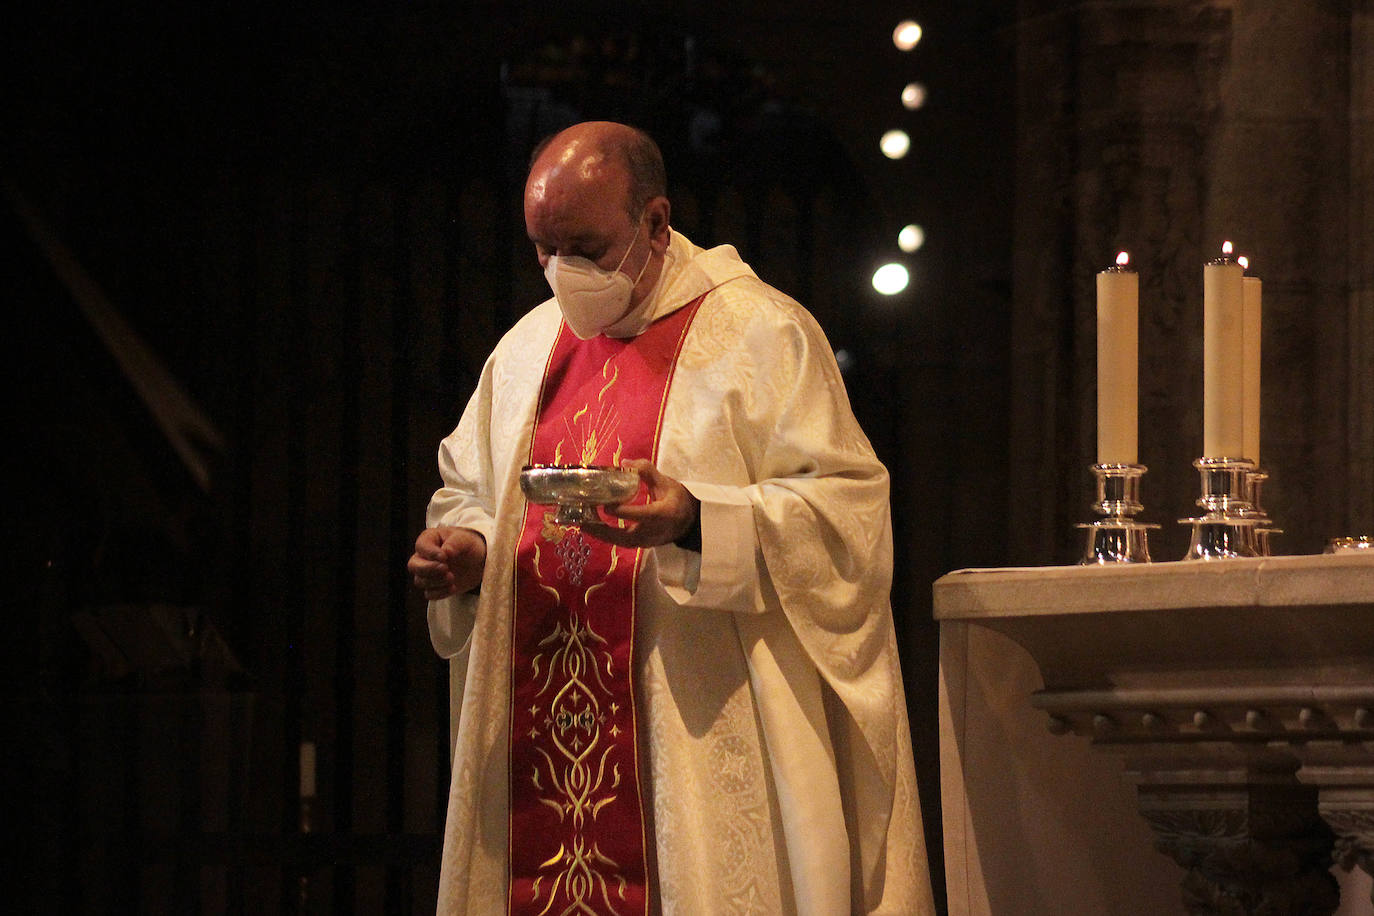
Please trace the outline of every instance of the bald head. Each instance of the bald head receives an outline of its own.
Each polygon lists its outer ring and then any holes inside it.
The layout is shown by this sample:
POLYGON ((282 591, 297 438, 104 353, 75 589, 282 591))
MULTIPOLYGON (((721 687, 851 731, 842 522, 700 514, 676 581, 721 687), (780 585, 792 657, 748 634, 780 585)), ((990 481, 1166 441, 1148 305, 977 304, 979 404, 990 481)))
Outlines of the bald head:
POLYGON ((583 122, 557 133, 535 152, 525 188, 524 213, 528 236, 534 245, 541 269, 547 268, 550 256, 584 258, 602 270, 623 272, 634 281, 630 309, 636 308, 658 281, 671 238, 669 201, 666 196, 663 163, 656 143, 640 130, 612 122, 583 122))
POLYGON ((536 173, 543 169, 577 176, 589 181, 605 181, 608 186, 606 190, 619 190, 623 182, 624 195, 623 206, 631 219, 638 218, 652 198, 666 196, 666 174, 660 150, 652 138, 641 130, 616 122, 593 121, 576 124, 547 138, 537 146, 531 159, 530 184, 534 184, 536 173))

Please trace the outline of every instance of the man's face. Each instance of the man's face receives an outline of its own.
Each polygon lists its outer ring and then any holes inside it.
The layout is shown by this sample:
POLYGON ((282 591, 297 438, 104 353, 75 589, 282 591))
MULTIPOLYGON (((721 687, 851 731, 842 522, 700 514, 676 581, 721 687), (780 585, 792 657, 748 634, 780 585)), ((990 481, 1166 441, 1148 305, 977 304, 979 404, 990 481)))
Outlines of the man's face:
POLYGON ((642 256, 624 258, 636 238, 636 222, 627 215, 628 178, 624 170, 594 151, 590 152, 575 145, 552 155, 541 156, 532 170, 526 187, 524 211, 528 236, 534 244, 541 269, 546 266, 550 255, 584 257, 605 270, 619 269, 633 278, 639 273, 648 254, 647 248, 642 256))

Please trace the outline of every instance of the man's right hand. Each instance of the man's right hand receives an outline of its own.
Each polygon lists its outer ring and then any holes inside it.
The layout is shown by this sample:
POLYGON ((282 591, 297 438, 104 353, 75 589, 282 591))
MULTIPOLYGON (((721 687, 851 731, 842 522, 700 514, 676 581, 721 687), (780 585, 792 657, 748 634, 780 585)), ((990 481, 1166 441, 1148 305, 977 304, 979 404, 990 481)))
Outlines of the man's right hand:
POLYGON ((486 556, 486 543, 484 537, 473 529, 443 526, 423 530, 416 540, 415 551, 407 565, 416 586, 423 591, 427 599, 434 600, 469 591, 481 585, 486 556))

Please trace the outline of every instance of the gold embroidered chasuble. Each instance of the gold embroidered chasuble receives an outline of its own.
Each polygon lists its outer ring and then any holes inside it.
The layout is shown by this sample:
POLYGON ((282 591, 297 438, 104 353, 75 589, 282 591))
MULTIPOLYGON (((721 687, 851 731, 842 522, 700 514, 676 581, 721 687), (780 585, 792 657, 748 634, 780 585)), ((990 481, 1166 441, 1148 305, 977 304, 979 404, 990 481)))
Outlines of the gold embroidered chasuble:
MULTIPOLYGON (((820 916, 841 912, 910 916, 933 913, 888 593, 891 558, 885 473, 853 419, 828 341, 797 303, 758 280, 729 245, 703 251, 674 231, 651 317, 660 319, 707 292, 684 341, 660 427, 656 465, 702 501, 703 552, 696 555, 669 545, 642 552, 635 591, 637 712, 645 813, 652 812, 651 903, 665 914, 736 913, 820 916)), ((453 763, 438 900, 442 916, 501 916, 508 911, 510 864, 510 668, 516 548, 527 518, 517 474, 528 460, 545 370, 561 326, 557 303, 550 299, 525 315, 494 350, 456 429, 439 447, 442 487, 432 499, 426 521, 473 528, 490 547, 482 590, 430 604, 429 627, 434 649, 452 665, 453 763)))

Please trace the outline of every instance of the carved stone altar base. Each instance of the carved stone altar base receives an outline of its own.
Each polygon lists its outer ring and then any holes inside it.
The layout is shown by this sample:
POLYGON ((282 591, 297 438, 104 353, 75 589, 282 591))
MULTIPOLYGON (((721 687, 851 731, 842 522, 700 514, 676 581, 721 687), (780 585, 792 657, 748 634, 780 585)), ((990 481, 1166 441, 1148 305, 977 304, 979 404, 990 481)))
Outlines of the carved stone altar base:
POLYGON ((1185 870, 1182 899, 1188 914, 1331 914, 1342 903, 1331 865, 1369 870, 1374 861, 1374 558, 1336 555, 1130 566, 964 571, 936 582, 936 616, 944 625, 971 624, 1003 633, 1028 650, 1045 684, 1028 702, 1047 713, 1050 732, 1087 737, 1094 749, 1115 755, 1136 791, 1137 810, 1156 835, 1155 846, 1185 870))

